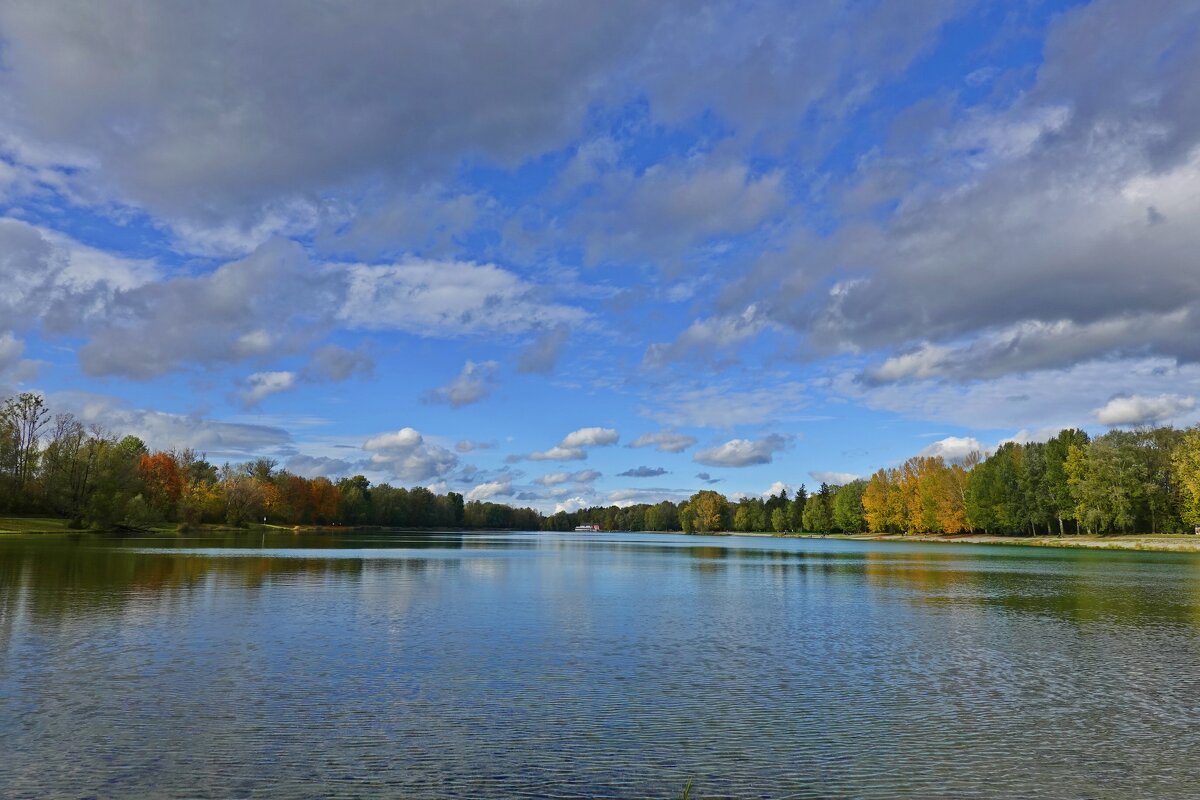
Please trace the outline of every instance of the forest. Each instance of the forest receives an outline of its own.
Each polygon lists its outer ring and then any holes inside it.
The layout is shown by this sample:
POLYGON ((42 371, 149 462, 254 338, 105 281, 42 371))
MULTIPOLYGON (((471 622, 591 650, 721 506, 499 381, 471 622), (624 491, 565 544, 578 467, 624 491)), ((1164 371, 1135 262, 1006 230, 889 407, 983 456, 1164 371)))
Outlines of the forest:
POLYGON ((1200 523, 1200 427, 1115 430, 1093 438, 1079 429, 1063 430, 1046 442, 1004 443, 989 455, 974 452, 955 464, 935 456, 913 456, 898 466, 878 470, 869 479, 776 495, 730 499, 712 489, 696 492, 687 501, 586 508, 552 515, 492 502, 465 502, 462 494, 371 483, 361 475, 334 480, 293 475, 268 458, 217 466, 191 450, 150 451, 139 438, 89 427, 69 413, 53 414, 42 396, 26 392, 0 405, 0 514, 50 515, 70 521, 70 527, 104 530, 253 524, 570 531, 579 524, 599 524, 604 530, 635 531, 822 533, 981 533, 1018 535, 1192 532, 1200 523))

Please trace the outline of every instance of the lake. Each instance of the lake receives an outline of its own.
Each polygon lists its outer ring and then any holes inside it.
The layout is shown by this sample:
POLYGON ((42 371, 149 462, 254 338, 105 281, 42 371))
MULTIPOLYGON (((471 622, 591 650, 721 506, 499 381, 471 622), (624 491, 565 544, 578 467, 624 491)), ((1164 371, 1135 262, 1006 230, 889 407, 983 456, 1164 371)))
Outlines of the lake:
POLYGON ((674 798, 690 777, 698 798, 1194 798, 1200 795, 1200 556, 968 545, 639 534, 373 534, 330 536, 284 534, 194 538, 0 537, 0 797, 226 798, 379 797, 416 798, 674 798))

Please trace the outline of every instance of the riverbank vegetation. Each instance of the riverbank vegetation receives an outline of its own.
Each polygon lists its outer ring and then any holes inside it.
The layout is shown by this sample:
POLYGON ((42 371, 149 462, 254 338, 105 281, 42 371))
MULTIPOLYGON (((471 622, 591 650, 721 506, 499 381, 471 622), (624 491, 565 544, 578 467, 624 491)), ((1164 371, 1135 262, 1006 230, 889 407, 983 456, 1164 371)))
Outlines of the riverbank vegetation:
POLYGON ((582 524, 597 524, 605 530, 709 532, 967 534, 1189 533, 1200 521, 1200 428, 1113 431, 1093 439, 1080 430, 1065 430, 1044 443, 1006 443, 986 457, 976 452, 957 464, 935 456, 918 456, 836 488, 825 483, 810 494, 803 485, 791 496, 784 490, 772 496, 728 498, 712 489, 696 492, 687 501, 586 508, 544 516, 534 509, 487 502, 466 502, 460 493, 437 494, 426 488, 373 485, 362 475, 339 479, 293 475, 268 458, 217 466, 191 450, 150 451, 140 439, 88 427, 70 414, 53 414, 39 395, 24 394, 0 404, 0 514, 42 517, 24 524, 15 520, 4 529, 53 530, 58 526, 101 529, 189 528, 218 525, 358 526, 569 531, 582 524))

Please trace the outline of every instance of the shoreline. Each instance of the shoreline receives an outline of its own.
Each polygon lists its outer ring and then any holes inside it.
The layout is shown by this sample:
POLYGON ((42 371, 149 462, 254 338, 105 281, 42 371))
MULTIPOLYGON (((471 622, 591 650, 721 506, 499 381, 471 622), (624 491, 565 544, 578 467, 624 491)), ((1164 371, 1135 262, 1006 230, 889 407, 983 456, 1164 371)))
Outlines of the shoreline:
MULTIPOLYGON (((917 542, 933 544, 971 544, 1157 552, 1200 553, 1200 536, 1185 534, 1128 534, 1106 536, 1082 535, 1022 537, 986 534, 882 534, 878 533, 838 534, 715 531, 702 535, 800 539, 831 539, 866 542, 917 542)), ((448 532, 481 533, 513 532, 506 529, 482 529, 467 531, 433 528, 386 528, 375 526, 292 526, 253 524, 241 529, 220 525, 202 525, 187 531, 170 530, 164 528, 136 531, 73 530, 66 526, 66 521, 53 518, 0 517, 0 536, 15 535, 55 535, 74 534, 176 536, 184 537, 259 532, 330 535, 371 532, 382 533, 448 532)), ((645 531, 658 534, 682 534, 677 531, 645 531)), ((534 533, 556 533, 552 531, 534 531, 534 533)))
POLYGON ((831 538, 852 541, 921 542, 937 544, 973 544, 1086 549, 1167 552, 1200 553, 1200 536, 1184 534, 1129 534, 1107 536, 1083 535, 1021 537, 984 534, 942 535, 934 534, 831 534, 824 536, 806 533, 802 534, 782 534, 780 538, 831 538))

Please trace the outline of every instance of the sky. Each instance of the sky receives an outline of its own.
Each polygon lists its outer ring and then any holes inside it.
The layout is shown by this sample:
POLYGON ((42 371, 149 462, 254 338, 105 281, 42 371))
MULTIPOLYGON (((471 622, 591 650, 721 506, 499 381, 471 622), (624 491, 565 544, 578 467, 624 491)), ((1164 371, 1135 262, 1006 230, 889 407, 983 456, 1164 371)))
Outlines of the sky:
POLYGON ((1009 440, 1038 441, 1060 429, 1196 424, 1200 412, 1200 5, 1190 1, 624 2, 131 2, 0 3, 0 395, 37 390, 58 410, 161 448, 193 447, 217 464, 268 456, 299 475, 367 478, 545 510, 681 499, 704 487, 737 496, 843 482, 923 453, 955 458, 1009 440))

